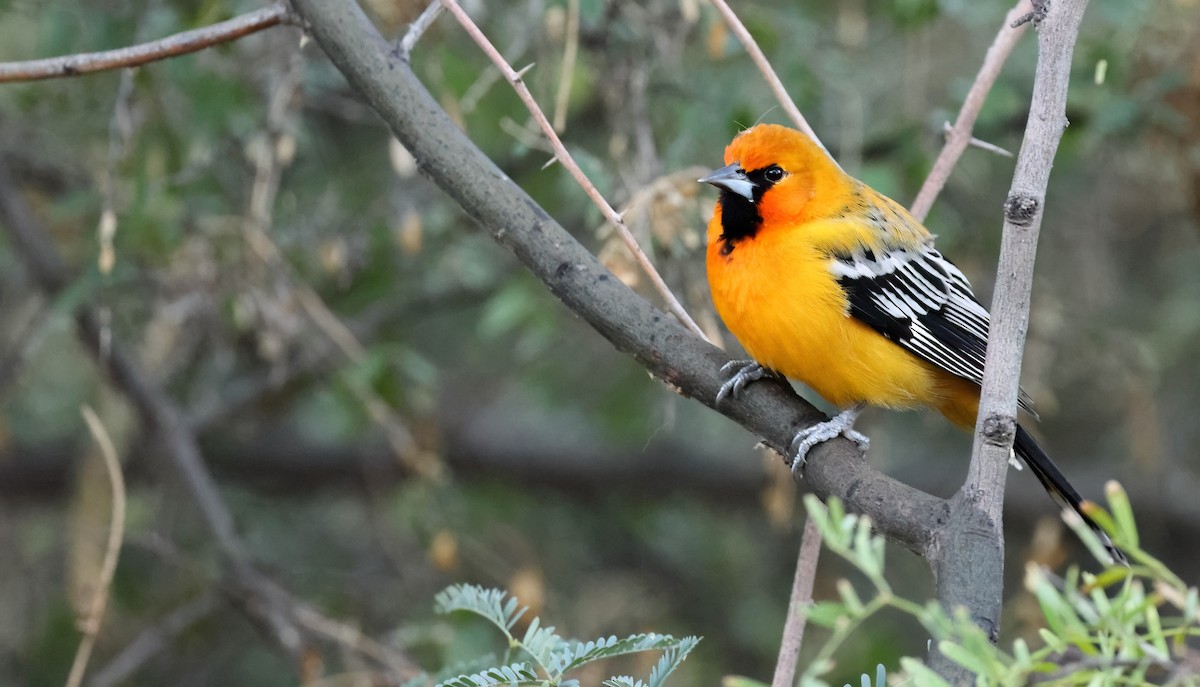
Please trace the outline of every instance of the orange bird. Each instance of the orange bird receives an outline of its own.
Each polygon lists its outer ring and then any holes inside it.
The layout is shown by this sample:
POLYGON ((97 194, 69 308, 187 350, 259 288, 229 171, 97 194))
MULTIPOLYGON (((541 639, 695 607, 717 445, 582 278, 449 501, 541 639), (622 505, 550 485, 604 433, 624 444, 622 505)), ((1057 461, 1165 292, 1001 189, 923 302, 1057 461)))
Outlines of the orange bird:
MULTIPOLYGON (((800 468, 812 446, 842 434, 866 449, 868 438, 853 430, 853 423, 866 404, 901 409, 931 406, 960 428, 973 431, 977 415, 990 319, 962 272, 934 248, 934 236, 902 206, 844 173, 828 154, 800 131, 764 123, 739 134, 725 150, 725 166, 700 180, 720 188, 720 197, 707 231, 707 272, 715 306, 724 322, 754 360, 732 362, 724 371, 732 376, 719 391, 718 402, 773 372, 804 383, 844 411, 832 419, 801 431, 794 439, 792 470, 800 468)), ((1057 502, 1078 512, 1119 559, 1108 538, 1081 509, 1082 497, 1026 430, 1018 424, 1014 449, 1057 502)), ((1032 413, 1030 398, 1021 391, 1019 405, 1032 413)))

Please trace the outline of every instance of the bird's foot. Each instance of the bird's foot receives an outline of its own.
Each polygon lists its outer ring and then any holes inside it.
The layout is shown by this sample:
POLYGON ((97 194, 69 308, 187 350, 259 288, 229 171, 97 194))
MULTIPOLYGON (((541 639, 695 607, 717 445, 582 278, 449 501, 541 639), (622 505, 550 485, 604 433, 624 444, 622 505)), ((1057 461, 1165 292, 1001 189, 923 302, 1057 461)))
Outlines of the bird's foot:
POLYGON ((869 438, 854 430, 853 426, 858 416, 865 407, 862 403, 840 413, 830 420, 800 430, 793 439, 791 446, 793 457, 791 468, 793 473, 803 469, 809 451, 817 445, 841 435, 854 442, 864 453, 869 447, 869 438))
POLYGON ((715 402, 718 407, 727 398, 736 398, 748 384, 774 375, 776 374, 753 360, 732 360, 721 367, 721 374, 728 377, 718 391, 715 402))

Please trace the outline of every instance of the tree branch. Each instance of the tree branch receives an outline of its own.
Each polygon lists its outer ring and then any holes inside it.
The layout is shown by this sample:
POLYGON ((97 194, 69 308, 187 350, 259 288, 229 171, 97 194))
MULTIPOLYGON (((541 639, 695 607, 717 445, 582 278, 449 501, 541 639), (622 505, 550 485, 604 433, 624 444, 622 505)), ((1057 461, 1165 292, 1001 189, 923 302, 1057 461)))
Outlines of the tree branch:
POLYGON ((418 41, 441 14, 444 8, 438 0, 431 0, 418 18, 412 22, 397 47, 399 54, 403 59, 408 60, 418 41))
MULTIPOLYGON (((967 480, 951 501, 956 526, 936 533, 932 548, 954 552, 954 557, 932 559, 939 600, 948 608, 966 605, 979 625, 997 639, 1002 595, 1003 541, 1002 513, 1004 488, 1015 430, 1021 360, 1028 321, 1036 248, 1051 166, 1066 123, 1065 108, 1073 48, 1088 0, 1034 0, 1035 10, 1047 12, 1039 25, 1038 58, 1030 112, 1005 212, 1002 242, 975 438, 967 480)), ((964 668, 935 653, 932 666, 953 682, 964 682, 970 675, 964 668)))
POLYGON ((1022 354, 1027 327, 1036 250, 1048 182, 1056 150, 1067 125, 1065 110, 1073 48, 1088 0, 1058 0, 1052 4, 1043 0, 1034 4, 1047 6, 1046 16, 1039 26, 1039 51, 1031 107, 1004 215, 1003 236, 993 303, 991 329, 970 470, 964 490, 985 488, 985 510, 999 522, 1003 489, 1015 421, 1022 354))
POLYGON ((566 149, 559 136, 523 81, 522 75, 529 67, 518 72, 512 68, 496 48, 455 0, 438 0, 453 15, 468 34, 484 52, 510 83, 530 112, 549 142, 559 163, 563 165, 601 212, 605 219, 615 227, 620 238, 667 305, 669 311, 697 336, 706 337, 703 331, 694 321, 674 295, 626 225, 622 217, 603 197, 566 149))
POLYGON ((814 520, 808 516, 805 524, 779 652, 771 687, 793 687, 806 624, 807 617, 804 612, 813 600, 812 592, 821 545, 821 534, 814 520))
POLYGON ((832 156, 811 127, 798 108, 763 52, 749 31, 733 11, 725 0, 709 0, 726 24, 742 44, 752 61, 763 76, 772 92, 781 106, 798 129, 806 134, 833 160, 832 156))
MULTIPOLYGON (((711 407, 723 379, 718 368, 730 359, 722 351, 699 339, 624 285, 475 146, 441 108, 404 61, 395 56, 356 4, 349 0, 293 0, 320 46, 411 152, 424 173, 465 209, 496 241, 513 252, 560 299, 621 351, 629 354, 654 375, 682 395, 696 399, 711 407)), ((913 550, 922 552, 932 529, 944 517, 946 502, 892 479, 870 468, 850 441, 835 440, 820 446, 810 455, 804 478, 821 498, 837 494, 858 511, 871 517, 881 533, 913 550)), ((763 382, 751 386, 741 397, 718 410, 763 439, 767 445, 783 453, 797 430, 825 418, 784 384, 763 382)))
POLYGON ((58 57, 0 64, 0 83, 70 77, 140 65, 201 50, 214 45, 235 40, 242 37, 289 21, 291 15, 285 3, 278 2, 267 7, 207 27, 184 32, 143 44, 108 51, 78 54, 58 57))
POLYGON ((89 687, 110 687, 128 682, 136 671, 153 658, 167 649, 175 638, 210 615, 217 606, 218 595, 213 591, 208 590, 168 613, 149 627, 143 630, 103 668, 95 672, 89 683, 89 687))

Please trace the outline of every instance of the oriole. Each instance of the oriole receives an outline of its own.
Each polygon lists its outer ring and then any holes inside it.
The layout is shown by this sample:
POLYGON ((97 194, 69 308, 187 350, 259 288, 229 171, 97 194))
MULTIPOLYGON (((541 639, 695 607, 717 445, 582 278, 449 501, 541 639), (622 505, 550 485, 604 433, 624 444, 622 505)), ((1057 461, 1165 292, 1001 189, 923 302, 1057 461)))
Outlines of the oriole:
MULTIPOLYGON (((974 296, 966 276, 934 248, 932 234, 897 203, 848 175, 805 134, 779 125, 759 125, 739 134, 725 150, 725 167, 700 180, 720 188, 720 197, 707 230, 707 273, 716 309, 727 326, 754 360, 726 367, 737 370, 720 391, 718 401, 771 371, 802 382, 845 411, 829 421, 801 431, 793 443, 793 470, 803 465, 808 450, 841 433, 866 448, 868 439, 851 428, 865 405, 905 409, 928 405, 959 427, 972 431, 977 417, 990 315, 974 296)), ((1054 499, 1078 512, 1117 556, 1108 539, 1081 509, 1082 498, 1026 430, 1018 425, 1014 448, 1054 499)), ((1021 391, 1020 406, 1032 413, 1030 398, 1021 391)))

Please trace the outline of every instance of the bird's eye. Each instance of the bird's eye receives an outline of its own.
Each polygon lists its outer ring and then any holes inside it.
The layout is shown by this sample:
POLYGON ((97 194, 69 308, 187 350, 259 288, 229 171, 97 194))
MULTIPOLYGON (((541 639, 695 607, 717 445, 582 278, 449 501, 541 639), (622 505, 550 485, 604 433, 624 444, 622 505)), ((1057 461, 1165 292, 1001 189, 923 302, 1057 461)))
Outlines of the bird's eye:
POLYGON ((764 171, 764 178, 771 183, 775 183, 783 179, 786 173, 778 166, 772 166, 764 171))

